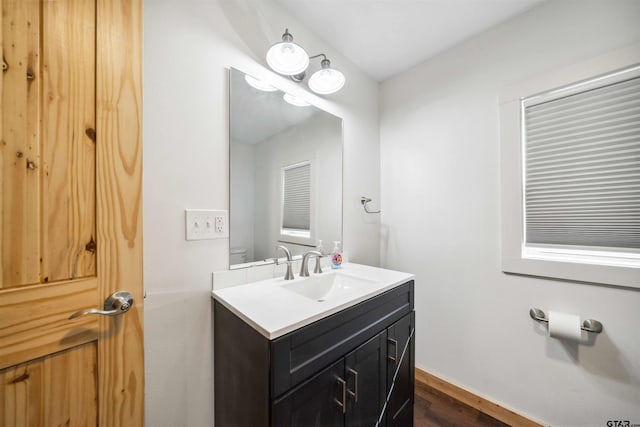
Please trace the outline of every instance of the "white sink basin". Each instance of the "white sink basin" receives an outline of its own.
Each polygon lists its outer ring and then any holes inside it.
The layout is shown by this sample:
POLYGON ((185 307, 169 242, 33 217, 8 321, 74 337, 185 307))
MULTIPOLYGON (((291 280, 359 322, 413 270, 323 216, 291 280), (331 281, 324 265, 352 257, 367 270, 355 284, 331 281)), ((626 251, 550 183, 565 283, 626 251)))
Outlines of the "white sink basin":
POLYGON ((334 271, 313 276, 282 285, 282 288, 300 295, 315 301, 322 302, 333 300, 337 298, 343 298, 348 295, 354 293, 359 292, 366 288, 371 286, 376 283, 375 281, 353 276, 342 272, 332 272, 334 271))
POLYGON ((250 325, 261 334, 270 340, 275 339, 379 294, 413 279, 413 275, 406 273, 351 263, 343 263, 342 268, 328 271, 305 278, 298 277, 288 282, 281 276, 271 279, 253 282, 242 285, 228 287, 213 291, 214 298, 250 325))

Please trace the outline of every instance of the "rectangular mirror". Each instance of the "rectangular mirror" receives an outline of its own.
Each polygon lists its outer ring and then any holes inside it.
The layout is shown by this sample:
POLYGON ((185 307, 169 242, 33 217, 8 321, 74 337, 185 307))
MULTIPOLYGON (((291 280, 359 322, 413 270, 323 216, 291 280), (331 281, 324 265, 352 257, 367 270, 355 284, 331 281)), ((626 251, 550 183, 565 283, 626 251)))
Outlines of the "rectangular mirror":
POLYGON ((312 105, 300 105, 299 99, 286 101, 287 94, 232 67, 229 74, 230 90, 230 142, 230 268, 243 267, 284 255, 276 252, 276 245, 285 245, 294 256, 315 248, 320 240, 325 251, 331 251, 334 241, 342 241, 342 119, 312 105))

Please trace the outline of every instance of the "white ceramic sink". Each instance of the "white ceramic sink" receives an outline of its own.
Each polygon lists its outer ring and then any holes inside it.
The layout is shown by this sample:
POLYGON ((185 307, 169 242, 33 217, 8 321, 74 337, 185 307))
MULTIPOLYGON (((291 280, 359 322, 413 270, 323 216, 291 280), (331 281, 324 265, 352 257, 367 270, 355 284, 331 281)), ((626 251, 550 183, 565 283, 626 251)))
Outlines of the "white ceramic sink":
POLYGON ((267 338, 274 339, 391 289, 415 278, 411 274, 352 263, 343 263, 342 268, 335 270, 327 270, 323 273, 304 278, 298 277, 286 282, 281 275, 275 278, 225 288, 213 291, 213 297, 267 338))
POLYGON ((353 276, 342 272, 329 272, 327 273, 313 276, 292 282, 283 284, 282 288, 300 295, 315 301, 322 302, 343 298, 349 295, 362 290, 373 285, 375 281, 353 276))

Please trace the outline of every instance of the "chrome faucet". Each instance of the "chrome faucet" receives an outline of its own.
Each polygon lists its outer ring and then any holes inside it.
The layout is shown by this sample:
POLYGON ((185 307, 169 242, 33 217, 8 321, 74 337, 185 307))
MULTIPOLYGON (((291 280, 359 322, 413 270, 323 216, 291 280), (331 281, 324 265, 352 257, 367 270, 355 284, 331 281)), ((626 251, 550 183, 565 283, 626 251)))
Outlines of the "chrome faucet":
POLYGON ((320 262, 320 258, 324 255, 318 251, 312 250, 307 252, 303 255, 301 269, 300 273, 300 277, 309 277, 308 262, 309 257, 314 256, 316 257, 316 263, 314 273, 318 274, 322 272, 320 262))
MULTIPOLYGON (((294 275, 292 271, 292 258, 291 254, 289 250, 286 246, 280 245, 279 244, 276 248, 277 251, 279 249, 284 251, 286 256, 286 260, 287 268, 284 278, 284 280, 292 280, 294 279, 294 275)), ((278 264, 278 260, 276 258, 276 264, 278 264)))

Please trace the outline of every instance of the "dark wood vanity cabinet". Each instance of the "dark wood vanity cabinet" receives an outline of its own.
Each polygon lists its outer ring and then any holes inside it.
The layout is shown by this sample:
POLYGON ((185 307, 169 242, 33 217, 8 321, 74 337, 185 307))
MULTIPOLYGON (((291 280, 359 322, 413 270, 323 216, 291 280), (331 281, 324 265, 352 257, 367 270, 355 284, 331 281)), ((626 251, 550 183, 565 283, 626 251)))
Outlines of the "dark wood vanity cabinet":
POLYGON ((309 426, 338 427, 413 426, 414 370, 414 347, 413 332, 415 325, 413 302, 414 282, 410 281, 391 290, 273 340, 268 340, 218 302, 214 301, 215 391, 215 425, 227 427, 305 427, 309 426))
POLYGON ((345 359, 345 371, 346 392, 345 426, 375 426, 382 412, 388 391, 386 378, 388 365, 387 356, 387 338, 386 331, 379 334, 347 355, 345 359))
POLYGON ((303 426, 367 426, 374 427, 380 416, 386 399, 387 370, 386 331, 379 334, 306 382, 292 390, 281 398, 273 401, 273 425, 286 427, 303 426))
POLYGON ((392 393, 388 403, 387 414, 387 427, 401 427, 413 425, 414 379, 415 366, 414 343, 413 337, 415 328, 414 312, 387 328, 387 340, 390 344, 389 349, 389 360, 391 369, 387 369, 387 384, 394 384, 394 393, 392 393), (401 358, 403 350, 405 350, 405 357, 401 358))
POLYGON ((344 416, 342 410, 336 410, 340 393, 340 387, 336 380, 344 376, 344 360, 341 359, 318 374, 273 403, 272 421, 271 425, 284 427, 305 426, 344 426, 344 416))

